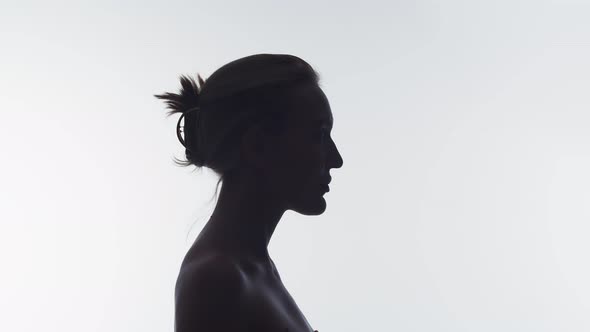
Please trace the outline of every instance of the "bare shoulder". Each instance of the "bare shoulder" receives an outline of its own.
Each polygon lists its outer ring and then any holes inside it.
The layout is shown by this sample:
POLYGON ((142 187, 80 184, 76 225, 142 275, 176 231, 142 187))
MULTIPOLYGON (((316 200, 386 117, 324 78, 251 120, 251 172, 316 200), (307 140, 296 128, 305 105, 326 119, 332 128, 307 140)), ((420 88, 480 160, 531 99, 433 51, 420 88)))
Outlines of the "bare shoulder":
POLYGON ((222 255, 209 255, 192 261, 182 266, 176 283, 175 296, 175 332, 190 332, 199 330, 208 331, 240 331, 243 327, 243 320, 241 316, 246 279, 238 263, 230 257, 222 255))
POLYGON ((246 279, 237 261, 229 256, 220 254, 209 254, 209 255, 197 258, 183 265, 180 270, 176 286, 178 288, 194 287, 205 284, 209 282, 214 282, 214 284, 221 284, 224 286, 231 286, 230 288, 236 289, 236 286, 241 286, 246 279))

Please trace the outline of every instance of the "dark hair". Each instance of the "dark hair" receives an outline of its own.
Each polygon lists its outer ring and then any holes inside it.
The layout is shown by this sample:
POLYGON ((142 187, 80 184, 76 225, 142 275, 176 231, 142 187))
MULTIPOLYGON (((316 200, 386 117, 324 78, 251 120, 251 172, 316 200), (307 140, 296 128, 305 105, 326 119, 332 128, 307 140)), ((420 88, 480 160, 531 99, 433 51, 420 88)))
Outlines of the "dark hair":
POLYGON ((281 54, 256 54, 233 61, 216 70, 206 81, 197 73, 198 83, 192 78, 184 75, 180 76, 181 90, 177 93, 164 93, 154 97, 164 100, 169 110, 168 116, 179 112, 184 121, 183 131, 186 160, 175 159, 175 163, 180 166, 194 165, 197 169, 208 167, 220 176, 217 187, 229 173, 240 166, 239 144, 246 128, 260 120, 265 131, 272 135, 280 135, 286 125, 289 95, 292 88, 301 84, 318 84, 319 75, 307 62, 293 55, 281 54))

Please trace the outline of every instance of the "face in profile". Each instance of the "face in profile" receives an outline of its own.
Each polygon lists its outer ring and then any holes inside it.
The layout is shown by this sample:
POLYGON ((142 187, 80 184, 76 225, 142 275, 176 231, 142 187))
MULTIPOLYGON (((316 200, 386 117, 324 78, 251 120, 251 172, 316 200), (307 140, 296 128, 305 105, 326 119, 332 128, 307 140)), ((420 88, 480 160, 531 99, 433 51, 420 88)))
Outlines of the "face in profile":
POLYGON ((272 191, 278 195, 288 209, 306 215, 317 215, 323 213, 326 208, 326 202, 324 198, 327 183, 331 180, 330 169, 339 168, 344 164, 342 158, 331 135, 333 120, 331 109, 327 98, 321 89, 317 86, 303 86, 293 91, 293 98, 289 112, 289 129, 273 144, 272 166, 266 170, 272 191))

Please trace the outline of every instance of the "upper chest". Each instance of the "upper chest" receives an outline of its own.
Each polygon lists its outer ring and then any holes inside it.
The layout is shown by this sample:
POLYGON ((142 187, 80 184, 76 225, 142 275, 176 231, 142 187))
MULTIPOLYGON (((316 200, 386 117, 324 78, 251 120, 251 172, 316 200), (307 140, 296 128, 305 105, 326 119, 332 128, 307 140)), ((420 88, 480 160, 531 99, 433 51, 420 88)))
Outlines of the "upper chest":
MULTIPOLYGON (((242 314, 240 318, 248 327, 247 331, 268 332, 309 332, 313 331, 302 312, 284 285, 273 262, 260 263, 249 259, 243 259, 235 258, 242 271, 246 283, 245 292, 241 300, 242 314)), ((187 256, 186 261, 197 260, 208 253, 192 250, 187 256)))
POLYGON ((273 273, 260 273, 248 275, 247 290, 244 303, 247 313, 249 324, 254 331, 285 332, 309 332, 313 331, 307 320, 293 298, 287 290, 277 274, 273 273))

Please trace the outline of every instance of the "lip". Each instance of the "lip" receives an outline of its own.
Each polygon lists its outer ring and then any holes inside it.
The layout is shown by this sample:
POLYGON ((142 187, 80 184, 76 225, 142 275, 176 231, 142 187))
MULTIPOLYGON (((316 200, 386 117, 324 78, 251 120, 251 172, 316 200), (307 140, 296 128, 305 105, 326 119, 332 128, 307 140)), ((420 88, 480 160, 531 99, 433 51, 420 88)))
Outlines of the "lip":
POLYGON ((329 186, 330 185, 324 184, 321 185, 323 189, 327 192, 328 192, 330 191, 329 186))

